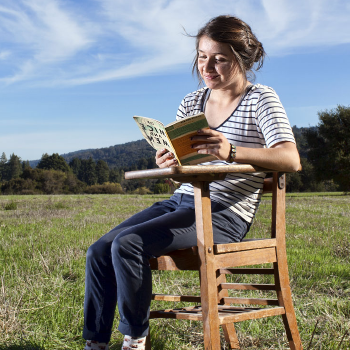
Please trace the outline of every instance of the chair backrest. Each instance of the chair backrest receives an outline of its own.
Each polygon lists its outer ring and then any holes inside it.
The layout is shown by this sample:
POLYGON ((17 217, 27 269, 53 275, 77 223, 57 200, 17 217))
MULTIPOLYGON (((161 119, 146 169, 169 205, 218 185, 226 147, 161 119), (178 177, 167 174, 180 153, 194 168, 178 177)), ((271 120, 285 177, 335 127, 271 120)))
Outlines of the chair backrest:
POLYGON ((273 180, 272 185, 272 219, 271 234, 271 238, 277 238, 277 245, 280 243, 285 244, 285 234, 286 230, 285 223, 285 174, 274 172, 272 180, 273 180))
POLYGON ((268 177, 264 179, 263 190, 263 194, 272 194, 272 199, 271 228, 271 238, 276 238, 280 235, 285 236, 285 174, 283 173, 274 172, 268 177))

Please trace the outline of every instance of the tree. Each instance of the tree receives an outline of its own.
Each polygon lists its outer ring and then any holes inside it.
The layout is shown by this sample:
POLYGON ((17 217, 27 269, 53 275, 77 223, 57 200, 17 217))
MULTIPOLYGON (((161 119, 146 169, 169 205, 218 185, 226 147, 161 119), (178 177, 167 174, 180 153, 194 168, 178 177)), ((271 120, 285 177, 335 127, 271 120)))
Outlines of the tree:
POLYGON ((69 166, 63 157, 61 156, 57 153, 55 153, 50 156, 46 153, 44 153, 40 161, 37 166, 37 168, 41 169, 52 170, 58 170, 64 172, 69 172, 70 170, 69 166))
POLYGON ((5 153, 3 152, 0 158, 0 165, 2 165, 7 163, 7 158, 5 153))
POLYGON ((148 169, 147 168, 148 163, 147 159, 143 158, 142 158, 138 160, 137 164, 137 168, 140 170, 148 169))
POLYGON ((78 176, 80 170, 81 164, 81 160, 78 158, 74 158, 70 161, 69 165, 74 174, 78 176))
POLYGON ((89 159, 85 160, 81 160, 81 165, 78 177, 78 179, 84 182, 90 186, 95 184, 97 183, 96 166, 96 165, 92 158, 90 157, 89 159))
POLYGON ((324 181, 318 181, 316 180, 314 167, 308 162, 306 158, 301 157, 301 163, 302 169, 300 172, 292 173, 287 173, 287 186, 286 188, 287 192, 315 192, 334 191, 334 189, 326 185, 324 181))
POLYGON ((332 180, 339 185, 339 190, 350 191, 350 107, 339 106, 335 109, 322 111, 318 113, 320 122, 315 129, 308 129, 305 133, 306 138, 309 146, 308 157, 309 162, 313 165, 317 180, 332 180))
POLYGON ((17 156, 14 154, 13 153, 10 157, 10 158, 6 165, 7 169, 6 174, 8 180, 19 178, 23 171, 22 170, 22 166, 21 159, 17 156))
POLYGON ((28 168, 31 168, 29 161, 27 160, 28 161, 23 161, 22 164, 22 169, 23 171, 28 168))
POLYGON ((120 170, 116 168, 112 168, 114 169, 110 169, 109 176, 109 181, 113 183, 120 183, 123 178, 124 178, 124 174, 123 170, 120 170), (121 173, 122 171, 122 175, 121 173))
POLYGON ((105 161, 101 160, 99 160, 96 165, 96 170, 97 180, 98 184, 102 184, 108 182, 110 173, 108 165, 105 161))
POLYGON ((6 177, 5 173, 7 160, 6 154, 3 152, 0 158, 0 180, 6 177))

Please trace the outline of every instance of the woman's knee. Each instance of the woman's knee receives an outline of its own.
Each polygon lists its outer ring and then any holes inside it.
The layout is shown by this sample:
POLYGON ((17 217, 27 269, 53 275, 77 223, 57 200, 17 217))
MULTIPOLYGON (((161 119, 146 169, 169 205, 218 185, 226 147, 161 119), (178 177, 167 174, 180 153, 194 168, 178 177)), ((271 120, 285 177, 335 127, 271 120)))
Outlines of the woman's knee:
POLYGON ((105 242, 101 240, 98 240, 89 247, 87 251, 86 258, 87 263, 100 262, 104 261, 109 258, 110 258, 111 254, 111 243, 105 242))
POLYGON ((143 252, 142 251, 142 247, 143 245, 141 241, 140 243, 140 237, 136 234, 132 232, 128 232, 131 230, 126 230, 128 231, 124 232, 116 237, 113 241, 112 245, 111 250, 113 257, 115 256, 124 257, 132 255, 138 255, 143 252))

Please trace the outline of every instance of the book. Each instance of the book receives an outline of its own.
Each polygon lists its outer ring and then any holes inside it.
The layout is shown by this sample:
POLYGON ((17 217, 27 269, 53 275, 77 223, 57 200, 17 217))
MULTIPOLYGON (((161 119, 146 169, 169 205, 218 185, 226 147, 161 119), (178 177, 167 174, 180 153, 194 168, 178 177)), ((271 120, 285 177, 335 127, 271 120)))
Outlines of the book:
POLYGON ((162 149, 166 149, 173 153, 177 160, 179 165, 195 165, 200 163, 207 162, 217 159, 215 156, 208 154, 198 154, 196 150, 190 147, 197 141, 191 141, 191 136, 198 135, 196 130, 210 128, 203 112, 199 114, 175 121, 165 126, 160 121, 150 118, 135 116, 133 117, 145 138, 152 147, 157 150, 162 149))

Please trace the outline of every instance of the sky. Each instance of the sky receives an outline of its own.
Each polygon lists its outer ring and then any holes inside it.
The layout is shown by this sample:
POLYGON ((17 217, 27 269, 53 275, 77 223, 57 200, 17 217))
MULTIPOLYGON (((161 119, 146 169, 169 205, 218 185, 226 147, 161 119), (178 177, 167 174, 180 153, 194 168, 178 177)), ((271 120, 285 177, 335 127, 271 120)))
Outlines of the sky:
POLYGON ((13 153, 25 160, 39 160, 44 153, 66 153, 84 149, 102 148, 143 138, 132 116, 137 115, 158 119, 166 124, 175 119, 177 109, 183 97, 198 88, 198 82, 191 72, 195 41, 184 33, 194 35, 210 18, 224 14, 236 15, 249 24, 267 52, 263 68, 256 73, 255 82, 273 87, 282 101, 292 126, 305 127, 318 125, 318 112, 335 108, 339 105, 350 106, 350 0, 124 0, 0 0, 0 155, 4 151, 8 158, 13 153))

